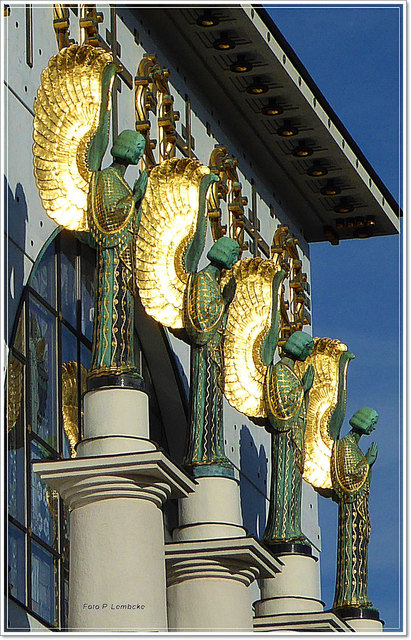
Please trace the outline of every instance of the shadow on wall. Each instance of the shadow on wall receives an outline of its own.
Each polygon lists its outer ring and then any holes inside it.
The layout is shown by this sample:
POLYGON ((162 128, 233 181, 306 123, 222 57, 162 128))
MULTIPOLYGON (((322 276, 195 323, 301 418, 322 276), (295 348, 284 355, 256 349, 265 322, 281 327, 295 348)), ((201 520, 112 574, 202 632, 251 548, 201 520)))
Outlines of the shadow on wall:
POLYGON ((4 289, 5 300, 4 301, 7 312, 7 318, 5 324, 5 339, 7 344, 10 344, 11 335, 13 328, 14 321, 23 290, 24 284, 24 248, 26 244, 26 230, 28 219, 28 214, 27 203, 25 193, 22 185, 18 182, 14 195, 5 176, 5 203, 6 213, 4 246, 5 252, 7 280, 4 289), (8 236, 12 240, 8 243, 8 236))
POLYGON ((263 536, 266 522, 266 510, 268 503, 266 498, 267 492, 267 459, 264 447, 261 444, 258 452, 251 434, 247 426, 243 424, 241 428, 239 446, 240 444, 240 492, 241 508, 244 526, 250 534, 259 539, 263 536))

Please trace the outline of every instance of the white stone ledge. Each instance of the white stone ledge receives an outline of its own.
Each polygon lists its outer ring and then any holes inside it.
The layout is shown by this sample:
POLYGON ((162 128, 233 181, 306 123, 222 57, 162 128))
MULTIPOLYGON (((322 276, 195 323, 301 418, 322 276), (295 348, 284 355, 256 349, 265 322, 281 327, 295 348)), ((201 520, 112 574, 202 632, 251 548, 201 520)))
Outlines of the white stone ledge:
POLYGON ((304 632, 308 631, 315 632, 317 631, 324 632, 328 631, 333 632, 353 632, 352 627, 344 622, 332 612, 309 612, 305 613, 301 613, 274 615, 260 616, 254 618, 254 632, 304 632))
POLYGON ((220 562, 239 562, 246 566, 255 568, 258 576, 262 578, 271 578, 281 572, 282 562, 273 556, 253 537, 240 537, 238 538, 188 541, 166 544, 166 561, 169 572, 180 563, 195 559, 198 563, 204 560, 214 560, 220 562))
POLYGON ((195 483, 161 451, 151 451, 128 454, 121 454, 64 460, 33 462, 33 469, 49 486, 58 491, 63 487, 67 488, 67 481, 77 482, 84 479, 98 476, 105 477, 110 476, 143 480, 146 484, 151 482, 168 484, 171 490, 171 497, 176 498, 184 497, 195 490, 195 483))

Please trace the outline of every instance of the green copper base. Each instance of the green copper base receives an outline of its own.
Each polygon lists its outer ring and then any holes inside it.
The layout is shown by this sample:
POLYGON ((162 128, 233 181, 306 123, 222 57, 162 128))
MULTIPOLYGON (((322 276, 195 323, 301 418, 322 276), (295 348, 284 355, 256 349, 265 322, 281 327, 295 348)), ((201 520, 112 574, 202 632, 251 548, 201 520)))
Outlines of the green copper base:
POLYGON ((295 554, 308 556, 313 557, 311 545, 307 543, 302 541, 288 542, 274 542, 268 543, 264 540, 264 546, 274 555, 291 554, 295 554))
POLYGON ((136 373, 126 373, 116 374, 108 374, 96 376, 89 376, 86 383, 87 391, 92 391, 104 388, 124 388, 138 390, 147 393, 145 386, 144 380, 140 374, 136 373))
POLYGON ((219 464, 206 464, 204 465, 196 465, 191 467, 191 471, 194 477, 211 477, 215 476, 222 477, 234 478, 234 466, 223 466, 219 464))

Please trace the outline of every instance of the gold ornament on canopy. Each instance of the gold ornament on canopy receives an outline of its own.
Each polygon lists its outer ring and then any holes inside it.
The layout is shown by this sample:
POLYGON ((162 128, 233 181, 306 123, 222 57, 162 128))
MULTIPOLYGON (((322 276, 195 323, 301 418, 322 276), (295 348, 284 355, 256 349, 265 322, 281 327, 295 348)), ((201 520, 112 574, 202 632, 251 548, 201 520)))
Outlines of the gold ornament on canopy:
POLYGON ((160 162, 175 157, 177 132, 174 125, 179 119, 179 113, 174 111, 173 104, 174 100, 169 85, 169 69, 161 68, 155 55, 145 54, 139 64, 135 80, 135 106, 136 130, 144 136, 146 143, 143 161, 144 168, 148 171, 157 164, 153 151, 157 144, 155 139, 151 139, 151 125, 149 113, 157 114, 159 158, 160 162))
POLYGON ((210 170, 220 179, 211 186, 208 194, 207 203, 207 212, 210 223, 213 239, 215 241, 227 234, 238 242, 242 250, 248 249, 244 241, 244 207, 247 205, 248 199, 242 195, 242 188, 237 171, 238 161, 230 155, 227 148, 221 145, 216 145, 210 156, 209 163, 210 170), (228 221, 228 226, 222 226, 222 220, 221 199, 227 203, 228 221))

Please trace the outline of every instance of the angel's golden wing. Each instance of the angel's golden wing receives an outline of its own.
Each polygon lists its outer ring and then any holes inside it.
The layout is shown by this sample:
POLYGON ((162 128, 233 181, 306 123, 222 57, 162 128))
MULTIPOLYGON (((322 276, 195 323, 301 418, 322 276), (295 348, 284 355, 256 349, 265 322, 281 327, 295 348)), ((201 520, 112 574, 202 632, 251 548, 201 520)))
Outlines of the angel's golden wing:
POLYGON ((210 175, 210 169, 194 159, 186 158, 172 158, 157 165, 151 170, 145 195, 142 204, 142 214, 136 246, 136 278, 142 302, 148 314, 167 327, 183 328, 182 312, 184 291, 189 276, 184 267, 184 259, 186 251, 195 233, 200 209, 200 186, 205 176, 210 175))
POLYGON ((41 83, 34 105, 34 141, 33 150, 35 179, 43 205, 48 215, 58 224, 70 230, 87 231, 86 209, 91 174, 87 162, 87 153, 90 142, 98 127, 100 113, 102 77, 105 66, 112 62, 112 55, 102 49, 88 45, 80 46, 74 44, 61 50, 56 56, 52 57, 41 75, 41 83))
POLYGON ((24 381, 24 366, 16 357, 12 356, 9 361, 8 370, 8 380, 7 403, 7 413, 8 431, 12 430, 18 421, 22 408, 22 404, 24 381))
POLYGON ((229 308, 224 345, 224 393, 228 401, 234 408, 250 417, 266 417, 267 413, 263 399, 263 385, 267 367, 260 356, 264 340, 271 325, 272 305, 272 284, 274 276, 281 268, 272 261, 259 258, 247 258, 235 264, 229 273, 235 278, 236 286, 234 298, 229 308))
MULTIPOLYGON (((77 453, 75 447, 80 438, 78 406, 78 366, 76 361, 70 361, 62 364, 62 402, 63 424, 64 430, 70 446, 71 457, 76 457, 77 453)), ((82 395, 86 390, 86 378, 87 372, 84 366, 80 364, 81 372, 81 383, 82 395)))
POLYGON ((303 478, 313 486, 322 489, 331 489, 332 485, 330 472, 332 451, 334 441, 330 432, 330 422, 339 401, 343 403, 342 412, 342 418, 345 411, 345 399, 346 377, 349 358, 345 358, 345 366, 341 369, 340 360, 345 351, 350 357, 354 355, 347 353, 347 346, 337 339, 323 338, 314 338, 314 347, 310 356, 303 362, 295 362, 295 372, 302 377, 310 364, 314 367, 314 381, 309 393, 305 439, 305 454, 303 478), (343 393, 339 395, 339 388, 343 388, 343 393))

